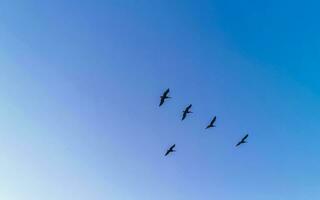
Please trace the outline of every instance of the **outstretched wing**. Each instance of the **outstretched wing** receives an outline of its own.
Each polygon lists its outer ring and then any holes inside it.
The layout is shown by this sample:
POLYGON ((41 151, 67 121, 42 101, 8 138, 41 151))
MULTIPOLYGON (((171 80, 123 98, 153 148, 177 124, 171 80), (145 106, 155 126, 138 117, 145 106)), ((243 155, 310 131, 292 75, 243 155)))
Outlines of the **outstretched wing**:
POLYGON ((163 94, 164 97, 166 97, 170 91, 169 87, 163 94))
POLYGON ((237 143, 236 146, 237 147, 242 144, 242 141, 241 141, 237 143))
POLYGON ((185 110, 183 113, 182 119, 183 121, 186 117, 187 113, 185 110))
POLYGON ((216 115, 211 122, 211 126, 212 125, 214 124, 216 120, 216 115))
POLYGON ((242 140, 243 141, 245 141, 248 137, 249 135, 247 133, 247 136, 246 134, 242 140))
POLYGON ((162 106, 165 100, 163 97, 161 97, 159 106, 162 106))

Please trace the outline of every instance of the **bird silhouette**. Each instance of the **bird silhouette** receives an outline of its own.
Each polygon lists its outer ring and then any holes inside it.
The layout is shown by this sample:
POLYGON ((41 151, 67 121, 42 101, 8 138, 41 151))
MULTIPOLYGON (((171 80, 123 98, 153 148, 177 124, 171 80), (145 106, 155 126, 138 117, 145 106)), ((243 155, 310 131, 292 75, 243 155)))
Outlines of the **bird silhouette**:
POLYGON ((216 116, 214 116, 214 117, 210 123, 206 128, 207 129, 215 127, 215 125, 214 124, 216 120, 216 116))
POLYGON ((184 120, 186 118, 187 114, 192 113, 190 110, 192 106, 192 105, 191 103, 188 107, 187 106, 183 112, 182 120, 184 120))
POLYGON ((247 143, 246 139, 247 139, 249 135, 247 133, 241 140, 241 141, 236 144, 236 147, 240 146, 242 144, 247 143))
POLYGON ((175 152, 177 150, 174 150, 174 149, 176 145, 175 144, 173 145, 166 151, 165 156, 167 156, 171 153, 175 152))
POLYGON ((163 94, 164 95, 160 96, 160 102, 159 107, 163 105, 166 99, 170 98, 172 98, 168 96, 168 95, 170 91, 169 87, 163 94))

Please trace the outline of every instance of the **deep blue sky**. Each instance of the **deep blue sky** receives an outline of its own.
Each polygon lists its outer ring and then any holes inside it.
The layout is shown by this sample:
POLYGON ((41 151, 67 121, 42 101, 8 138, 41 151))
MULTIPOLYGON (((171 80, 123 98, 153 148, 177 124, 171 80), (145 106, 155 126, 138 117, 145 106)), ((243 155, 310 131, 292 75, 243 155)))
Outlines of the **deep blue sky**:
POLYGON ((295 200, 320 198, 320 142, 320 80, 320 51, 319 2, 311 2, 270 0, 265 2, 220 0, 204 1, 132 1, 107 1, 103 0, 77 1, 1 0, 0 5, 0 120, 0 200, 7 200, 102 200, 154 200, 173 199, 196 200, 200 199, 241 200, 295 200), (160 95, 167 87, 171 88, 173 98, 161 108, 157 108, 160 95), (190 103, 194 104, 193 113, 186 121, 180 122, 181 110, 190 103), (238 149, 234 148, 235 143, 246 133, 250 134, 249 143, 238 149), (214 115, 218 115, 217 128, 206 132, 204 128, 214 115), (162 157, 166 149, 174 142, 177 146, 177 152, 168 158, 162 157))

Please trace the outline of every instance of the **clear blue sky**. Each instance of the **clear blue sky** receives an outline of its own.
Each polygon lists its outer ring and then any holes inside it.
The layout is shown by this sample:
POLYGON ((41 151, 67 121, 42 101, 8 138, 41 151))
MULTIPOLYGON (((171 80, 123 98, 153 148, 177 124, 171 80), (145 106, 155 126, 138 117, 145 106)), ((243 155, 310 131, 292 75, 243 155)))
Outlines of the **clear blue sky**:
POLYGON ((311 200, 320 199, 320 127, 320 50, 319 3, 306 1, 235 1, 227 0, 195 1, 97 0, 44 1, 36 0, 1 0, 0 8, 0 200, 102 200, 182 200, 214 199, 225 200, 311 200), (173 97, 162 109, 158 108, 159 96, 167 86, 171 88, 173 97), (181 110, 190 103, 194 104, 193 113, 185 122, 180 120, 181 110), (238 149, 234 148, 235 143, 246 133, 250 134, 249 143, 238 149), (203 130, 213 115, 218 115, 217 128, 209 131, 203 130), (174 142, 177 146, 177 152, 169 157, 164 157, 165 150, 174 142))

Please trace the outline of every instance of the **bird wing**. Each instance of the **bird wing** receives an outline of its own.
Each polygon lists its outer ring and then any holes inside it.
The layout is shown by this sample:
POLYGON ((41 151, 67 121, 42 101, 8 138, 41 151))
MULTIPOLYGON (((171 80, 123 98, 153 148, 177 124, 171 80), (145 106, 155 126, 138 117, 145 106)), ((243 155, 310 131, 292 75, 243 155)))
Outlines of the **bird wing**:
POLYGON ((160 102, 159 106, 161 106, 164 102, 164 98, 162 96, 160 102))
POLYGON ((185 110, 183 113, 182 119, 183 121, 186 117, 187 113, 185 110))
POLYGON ((163 96, 167 96, 170 91, 169 87, 164 93, 163 96))
POLYGON ((192 104, 190 104, 187 108, 188 111, 192 106, 192 104))
POLYGON ((214 124, 216 120, 216 115, 211 122, 211 126, 212 125, 214 124))
POLYGON ((243 141, 247 139, 249 135, 248 134, 241 140, 243 141))
POLYGON ((171 150, 173 150, 174 149, 176 145, 175 144, 171 146, 170 149, 171 150))
POLYGON ((242 144, 242 141, 241 141, 237 143, 236 146, 236 147, 242 144))

